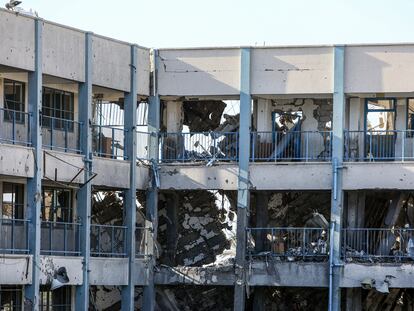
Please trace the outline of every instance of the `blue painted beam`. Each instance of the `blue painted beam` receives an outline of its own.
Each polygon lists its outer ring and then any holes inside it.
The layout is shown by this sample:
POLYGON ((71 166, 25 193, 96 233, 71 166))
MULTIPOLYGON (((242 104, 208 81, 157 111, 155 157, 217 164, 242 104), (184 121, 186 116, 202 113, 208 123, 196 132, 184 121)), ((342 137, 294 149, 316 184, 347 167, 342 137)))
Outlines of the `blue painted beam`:
POLYGON ((246 267, 246 229, 248 225, 248 211, 250 207, 249 172, 250 144, 251 116, 252 107, 250 89, 250 48, 241 48, 241 55, 240 94, 240 110, 239 141, 244 143, 239 144, 239 167, 238 184, 237 207, 237 229, 236 264, 235 269, 236 276, 234 298, 234 310, 240 311, 245 309, 246 267))
MULTIPOLYGON (((157 83, 158 55, 158 51, 153 49, 152 56, 152 64, 153 68, 152 73, 152 84, 153 88, 149 99, 148 116, 148 132, 150 133, 149 144, 149 157, 155 170, 157 165, 159 156, 158 151, 158 134, 160 126, 160 100, 158 92, 157 83)), ((152 223, 152 235, 155 242, 157 238, 158 222, 158 191, 156 177, 153 169, 151 183, 147 193, 146 219, 152 223)), ((143 297, 143 311, 153 311, 155 308, 155 297, 156 295, 154 281, 154 271, 155 261, 154 250, 149 250, 148 275, 148 285, 144 286, 143 297)))
POLYGON ((138 49, 136 45, 131 45, 130 84, 130 92, 125 95, 125 103, 124 108, 126 136, 126 153, 127 157, 130 162, 130 175, 129 188, 125 192, 124 209, 125 207, 125 225, 127 226, 126 247, 126 253, 128 257, 129 268, 128 279, 128 286, 122 287, 122 310, 127 311, 133 311, 135 298, 135 264, 136 246, 135 241, 136 219, 136 166, 137 144, 136 134, 137 114, 137 57, 138 49))
MULTIPOLYGON (((80 149, 84 157, 84 180, 87 181, 90 179, 92 170, 92 130, 90 126, 92 119, 92 37, 93 33, 85 33, 85 81, 79 84, 79 118, 82 125, 80 136, 80 149)), ((76 287, 75 304, 75 310, 88 310, 89 306, 89 272, 90 250, 90 231, 91 209, 91 184, 88 183, 79 190, 77 197, 77 211, 81 222, 80 231, 80 251, 83 258, 83 281, 82 285, 76 287)))
POLYGON ((341 230, 343 210, 343 198, 342 175, 342 171, 344 148, 344 124, 345 108, 344 75, 345 51, 344 46, 334 46, 334 82, 333 105, 332 138, 332 158, 333 180, 331 194, 331 228, 330 275, 329 302, 329 310, 341 310, 340 270, 341 260, 340 234, 341 230))
POLYGON ((33 149, 35 163, 34 174, 33 178, 29 178, 27 184, 27 213, 28 221, 29 251, 33 258, 32 280, 31 284, 25 287, 25 304, 29 309, 37 311, 39 308, 39 291, 40 267, 40 245, 41 223, 41 210, 42 194, 41 190, 42 184, 42 142, 40 118, 40 114, 42 107, 42 37, 43 21, 40 19, 35 19, 35 37, 34 66, 34 71, 28 73, 28 108, 30 115, 30 137, 33 149))

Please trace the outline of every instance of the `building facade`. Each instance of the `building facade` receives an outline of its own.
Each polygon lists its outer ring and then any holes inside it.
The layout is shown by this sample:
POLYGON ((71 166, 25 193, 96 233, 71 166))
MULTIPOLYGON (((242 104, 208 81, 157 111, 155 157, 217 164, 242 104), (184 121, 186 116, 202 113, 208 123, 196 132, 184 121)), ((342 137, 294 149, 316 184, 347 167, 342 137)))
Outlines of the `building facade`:
POLYGON ((341 310, 362 310, 367 303, 385 303, 388 298, 413 308, 411 297, 414 250, 412 234, 414 223, 413 171, 414 149, 414 63, 414 44, 166 49, 150 49, 0 9, 0 300, 4 310, 135 310, 176 310, 193 300, 200 301, 200 309, 266 310, 282 304, 291 309, 286 297, 291 290, 303 298, 300 288, 314 296, 306 298, 318 309, 341 310), (210 305, 201 298, 208 291, 215 303, 210 305))

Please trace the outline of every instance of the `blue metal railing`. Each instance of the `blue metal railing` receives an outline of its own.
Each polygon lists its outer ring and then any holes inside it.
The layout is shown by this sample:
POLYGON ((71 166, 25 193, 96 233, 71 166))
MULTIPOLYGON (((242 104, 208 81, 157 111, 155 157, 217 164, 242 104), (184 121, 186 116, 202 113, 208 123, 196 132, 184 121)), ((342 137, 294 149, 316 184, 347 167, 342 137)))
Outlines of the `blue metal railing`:
POLYGON ((402 228, 394 228, 390 229, 384 228, 344 228, 342 231, 342 255, 345 261, 355 260, 371 262, 377 261, 391 261, 414 260, 414 229, 402 228))
POLYGON ((161 144, 160 159, 163 162, 183 162, 206 161, 238 161, 238 132, 200 132, 198 133, 160 133, 160 146, 161 144))
POLYGON ((20 219, 16 219, 0 218, 0 253, 13 254, 25 254, 29 252, 28 247, 28 220, 20 219))
POLYGON ((4 143, 21 145, 26 146, 31 146, 30 137, 30 115, 29 113, 13 110, 2 108, 0 108, 1 115, 0 118, 0 142, 4 142, 4 143))
POLYGON ((83 124, 81 122, 65 119, 46 116, 42 115, 42 137, 43 147, 48 149, 76 153, 81 153, 80 144, 80 138, 83 124))
POLYGON ((126 255, 125 243, 126 239, 127 227, 125 226, 107 225, 91 224, 91 256, 98 257, 125 257, 126 255))
POLYGON ((283 258, 289 261, 300 260, 308 260, 312 258, 316 258, 327 259, 329 254, 329 233, 327 229, 319 228, 276 227, 274 228, 247 228, 248 241, 252 242, 248 244, 248 257, 255 257, 274 256, 283 258), (259 250, 257 245, 260 245, 259 250))
POLYGON ((251 132, 251 156, 251 162, 264 161, 330 161, 332 152, 332 131, 277 131, 275 132, 251 132))
POLYGON ((47 221, 42 221, 41 226, 41 254, 47 255, 70 256, 80 256, 80 223, 57 222, 47 221))
POLYGON ((125 139, 127 130, 111 126, 96 125, 92 125, 93 135, 93 151, 95 156, 116 159, 127 159, 125 152, 125 139))
POLYGON ((373 131, 353 131, 345 130, 344 135, 344 161, 388 161, 393 160, 397 161, 414 160, 414 131, 410 130, 385 130, 381 131, 377 130, 373 131))

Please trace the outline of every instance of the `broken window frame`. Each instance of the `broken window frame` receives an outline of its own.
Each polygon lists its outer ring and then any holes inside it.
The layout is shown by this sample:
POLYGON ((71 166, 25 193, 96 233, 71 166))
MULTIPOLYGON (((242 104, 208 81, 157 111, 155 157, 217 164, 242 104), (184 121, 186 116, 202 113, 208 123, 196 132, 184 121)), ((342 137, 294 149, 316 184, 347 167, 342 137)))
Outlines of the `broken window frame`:
POLYGON ((15 183, 3 182, 2 193, 2 208, 0 218, 5 219, 20 219, 24 219, 24 185, 22 184, 15 183), (11 206, 11 215, 5 216, 5 206, 11 206), (8 193, 11 197, 9 201, 6 197, 5 197, 8 193))
POLYGON ((63 188, 58 188, 44 187, 42 190, 42 198, 41 215, 42 221, 48 222, 63 223, 73 223, 73 215, 74 215, 72 199, 72 190, 63 188), (59 195, 63 193, 66 197, 67 203, 63 205, 59 204, 59 195), (46 193, 50 191, 51 197, 51 201, 50 206, 46 206, 46 193), (61 219, 57 218, 59 213, 61 219))
POLYGON ((377 160, 391 160, 395 158, 395 145, 397 136, 397 132, 395 128, 396 124, 396 105, 397 99, 394 97, 380 97, 378 98, 365 98, 364 113, 364 151, 365 157, 371 157, 377 160), (383 112, 387 113, 389 112, 393 114, 393 130, 382 130, 368 129, 368 114, 371 112, 383 112), (379 101, 390 101, 390 108, 369 108, 369 102, 377 102, 379 101), (391 137, 391 142, 389 142, 387 136, 391 137))
POLYGON ((25 123, 25 83, 23 82, 7 79, 3 79, 4 104, 4 122, 10 122, 25 123), (7 85, 11 85, 13 91, 10 95, 6 94, 7 85))
POLYGON ((59 130, 73 132, 74 130, 74 93, 66 91, 55 89, 48 87, 43 87, 42 94, 42 127, 47 128, 52 128, 52 122, 53 124, 53 130, 59 130))

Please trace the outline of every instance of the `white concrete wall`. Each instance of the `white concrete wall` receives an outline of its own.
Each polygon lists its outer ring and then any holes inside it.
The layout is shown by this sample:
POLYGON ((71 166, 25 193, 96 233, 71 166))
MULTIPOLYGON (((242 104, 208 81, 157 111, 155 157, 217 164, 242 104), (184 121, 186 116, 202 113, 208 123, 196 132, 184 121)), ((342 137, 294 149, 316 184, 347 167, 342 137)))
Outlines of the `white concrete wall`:
POLYGON ((96 85, 115 89, 128 92, 130 89, 130 71, 131 49, 129 45, 97 36, 93 36, 92 42, 93 56, 93 84, 96 85))
POLYGON ((0 144, 0 175, 7 175, 19 177, 32 178, 34 174, 34 159, 33 152, 32 148, 4 144, 0 144))
POLYGON ((181 96, 188 95, 239 95, 240 73, 240 49, 188 49, 186 50, 160 50, 158 62, 158 86, 160 95, 177 95, 181 96))
POLYGON ((178 189, 182 190, 189 189, 214 189, 233 190, 237 190, 238 178, 238 166, 235 164, 225 164, 211 167, 199 166, 161 166, 159 171, 160 179, 160 189, 178 189))
POLYGON ((117 160, 97 157, 93 157, 93 172, 98 175, 92 180, 92 184, 98 186, 105 186, 117 188, 129 188, 129 182, 130 170, 129 172, 130 165, 130 161, 117 160))
POLYGON ((50 75, 77 81, 83 82, 85 78, 84 71, 85 33, 46 22, 45 21, 43 29, 43 72, 50 75))
POLYGON ((345 92, 350 93, 402 92, 412 92, 414 89, 414 80, 411 78, 414 74, 414 65, 413 61, 414 53, 414 45, 378 45, 374 46, 350 46, 346 47, 345 56, 345 92))
POLYGON ((256 95, 275 94, 323 94, 332 93, 333 81, 333 51, 332 47, 297 47, 293 48, 256 48, 252 49, 251 58, 251 93, 256 95))
POLYGON ((34 20, 30 18, 12 13, 2 9, 0 11, 0 64, 27 70, 34 70, 34 20))
POLYGON ((90 257, 90 285, 119 285, 119 286, 128 284, 128 258, 106 258, 90 257))
POLYGON ((148 96, 150 93, 150 50, 145 48, 138 48, 137 65, 137 74, 138 94, 140 95, 144 95, 148 96))
POLYGON ((50 284, 51 278, 53 278, 54 272, 58 270, 61 267, 65 267, 69 278, 69 282, 68 285, 79 285, 83 283, 83 276, 82 271, 83 263, 82 265, 83 257, 55 256, 40 256, 40 262, 38 263, 41 271, 40 276, 40 284, 50 284))
MULTIPOLYGON (((57 180, 67 182, 71 181, 84 165, 82 155, 73 154, 69 153, 46 150, 43 154, 44 159, 43 160, 44 165, 43 170, 44 177, 54 180, 57 176, 57 180)), ((84 174, 80 173, 73 181, 73 183, 84 183, 84 174)))
POLYGON ((6 255, 1 255, 0 266, 0 284, 5 285, 23 285, 30 284, 32 279, 32 267, 33 261, 31 255, 6 255))

